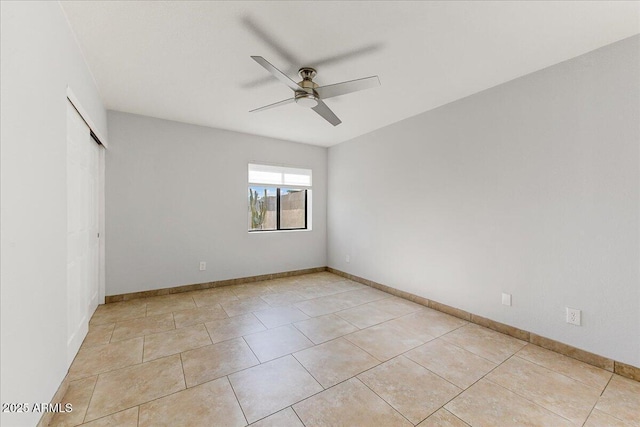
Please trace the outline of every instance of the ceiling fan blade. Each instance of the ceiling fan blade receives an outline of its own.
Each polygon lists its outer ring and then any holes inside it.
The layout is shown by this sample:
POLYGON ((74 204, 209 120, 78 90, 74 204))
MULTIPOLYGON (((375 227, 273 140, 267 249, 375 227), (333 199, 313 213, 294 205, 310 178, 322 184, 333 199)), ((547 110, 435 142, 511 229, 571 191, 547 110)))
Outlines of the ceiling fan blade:
POLYGON ((251 112, 258 112, 266 110, 277 107, 295 102, 295 98, 289 98, 291 99, 287 99, 271 104, 252 110, 248 111, 251 112))
POLYGON ((312 108, 313 110, 330 123, 334 126, 340 125, 341 121, 333 112, 322 100, 318 100, 318 105, 312 108))
POLYGON ((301 90, 300 86, 286 75, 279 70, 261 56, 250 56, 254 60, 268 71, 276 78, 294 91, 301 90))
POLYGON ((381 85, 377 76, 370 77, 344 82, 315 88, 316 91, 321 99, 326 99, 374 87, 381 85))

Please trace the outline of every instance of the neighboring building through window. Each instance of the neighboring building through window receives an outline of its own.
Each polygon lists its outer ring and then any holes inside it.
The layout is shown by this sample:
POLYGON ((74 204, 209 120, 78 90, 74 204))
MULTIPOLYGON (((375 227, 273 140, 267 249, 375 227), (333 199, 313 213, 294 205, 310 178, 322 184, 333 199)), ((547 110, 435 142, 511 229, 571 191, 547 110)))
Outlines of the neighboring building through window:
POLYGON ((312 171, 307 169, 249 163, 248 168, 248 231, 257 231, 298 230, 310 229, 310 218, 312 171))

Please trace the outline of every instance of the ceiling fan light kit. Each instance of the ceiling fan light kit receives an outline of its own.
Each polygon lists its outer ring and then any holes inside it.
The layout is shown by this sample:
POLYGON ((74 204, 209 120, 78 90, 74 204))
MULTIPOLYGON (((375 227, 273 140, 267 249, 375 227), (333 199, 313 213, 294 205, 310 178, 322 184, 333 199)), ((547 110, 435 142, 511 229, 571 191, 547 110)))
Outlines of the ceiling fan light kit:
POLYGON ((308 67, 303 67, 299 69, 299 74, 302 79, 298 84, 262 57, 258 56, 251 56, 254 60, 268 71, 277 79, 294 91, 294 97, 249 111, 252 112, 258 112, 295 102, 299 106, 312 109, 323 118, 336 127, 341 121, 322 100, 366 89, 380 85, 379 78, 375 76, 319 87, 313 80, 317 73, 315 69, 308 67))
POLYGON ((301 106, 307 108, 312 108, 318 106, 318 98, 316 94, 310 93, 296 93, 295 98, 296 103, 301 106))

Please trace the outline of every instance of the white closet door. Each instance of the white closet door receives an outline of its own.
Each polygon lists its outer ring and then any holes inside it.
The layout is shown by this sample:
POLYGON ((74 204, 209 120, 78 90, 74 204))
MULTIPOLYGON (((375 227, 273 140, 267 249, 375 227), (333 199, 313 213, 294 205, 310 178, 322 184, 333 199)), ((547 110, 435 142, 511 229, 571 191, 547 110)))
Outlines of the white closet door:
POLYGON ((67 335, 68 359, 69 365, 75 356, 88 330, 88 321, 98 305, 99 293, 99 203, 99 166, 100 146, 90 137, 90 129, 69 101, 67 111, 67 273, 67 298, 68 328, 67 335))

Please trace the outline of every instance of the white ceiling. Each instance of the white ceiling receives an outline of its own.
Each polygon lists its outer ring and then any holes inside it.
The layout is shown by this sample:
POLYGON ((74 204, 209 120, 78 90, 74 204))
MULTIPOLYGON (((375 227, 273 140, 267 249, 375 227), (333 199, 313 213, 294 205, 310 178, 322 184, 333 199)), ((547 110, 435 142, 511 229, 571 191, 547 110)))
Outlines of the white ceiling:
POLYGON ((330 146, 633 35, 640 32, 640 2, 505 2, 382 2, 378 1, 334 2, 218 2, 67 1, 61 2, 94 76, 105 105, 109 109, 324 146, 330 146), (290 97, 292 92, 249 57, 259 54, 297 81, 296 70, 302 66, 317 66, 317 84, 324 85, 378 74, 382 86, 325 101, 344 123, 334 128, 312 111, 293 104, 258 113, 247 111, 290 97))

